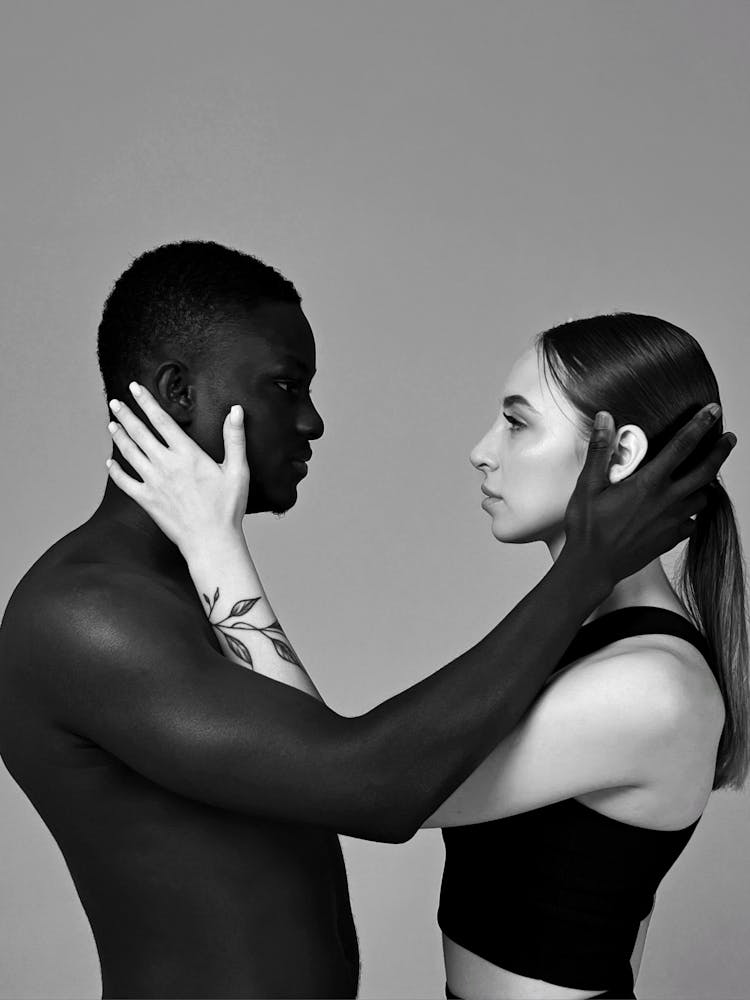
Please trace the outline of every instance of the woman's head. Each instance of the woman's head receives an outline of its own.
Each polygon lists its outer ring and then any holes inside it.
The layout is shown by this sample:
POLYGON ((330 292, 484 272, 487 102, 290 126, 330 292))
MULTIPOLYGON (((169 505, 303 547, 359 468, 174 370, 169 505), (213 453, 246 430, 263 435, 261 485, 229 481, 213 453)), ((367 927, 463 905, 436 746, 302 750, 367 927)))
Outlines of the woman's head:
MULTIPOLYGON (((684 330, 653 316, 618 313, 570 321, 540 334, 514 364, 504 385, 502 414, 470 454, 473 465, 485 473, 483 489, 504 499, 486 502, 495 538, 511 542, 545 540, 555 556, 564 542, 563 521, 565 510, 583 463, 597 410, 611 412, 616 428, 615 448, 609 467, 609 481, 618 482, 651 460, 684 423, 709 402, 721 402, 716 378, 698 342, 684 330), (521 394, 534 409, 511 397, 521 394)), ((713 493, 709 506, 697 516, 696 526, 687 543, 675 586, 712 650, 712 667, 724 697, 727 716, 718 755, 716 787, 740 786, 750 764, 747 624, 744 564, 732 503, 721 485, 713 493)), ((708 451, 724 430, 720 419, 705 437, 691 463, 708 451)))
MULTIPOLYGON (((617 431, 609 472, 610 483, 618 482, 652 459, 682 424, 709 401, 720 402, 717 382, 699 345, 687 332, 653 317, 622 313, 572 321, 542 333, 512 366, 503 386, 501 411, 492 427, 471 452, 471 463, 485 473, 484 490, 502 496, 502 503, 487 503, 495 536, 504 542, 546 541, 555 556, 562 545, 564 513, 584 461, 597 409, 611 412, 617 431)), ((720 420, 709 436, 711 445, 723 432, 720 420)))
MULTIPOLYGON (((486 475, 482 489, 490 497, 483 504, 492 519, 492 532, 498 540, 515 543, 543 540, 556 558, 564 541, 563 522, 566 508, 584 462, 593 419, 581 412, 554 381, 549 379, 545 358, 537 345, 524 351, 513 365, 503 385, 500 411, 496 421, 471 452, 471 463, 486 475)), ((618 481, 633 472, 648 451, 648 440, 641 427, 634 423, 618 425, 609 476, 611 482, 618 481)))

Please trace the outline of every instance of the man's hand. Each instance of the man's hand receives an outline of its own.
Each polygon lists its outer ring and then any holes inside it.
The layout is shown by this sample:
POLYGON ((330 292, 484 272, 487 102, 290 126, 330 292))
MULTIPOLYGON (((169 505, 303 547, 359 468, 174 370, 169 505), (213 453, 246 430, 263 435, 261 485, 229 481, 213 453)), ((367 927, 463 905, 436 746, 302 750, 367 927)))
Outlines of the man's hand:
POLYGON ((708 504, 712 482, 737 440, 733 432, 724 433, 700 462, 675 478, 674 471, 687 462, 721 413, 720 406, 714 414, 709 403, 688 421, 650 462, 618 484, 609 484, 607 475, 615 428, 611 415, 605 411, 598 412, 585 463, 565 513, 566 557, 583 563, 586 573, 594 573, 612 588, 617 581, 634 573, 690 535, 696 525, 690 515, 699 514, 708 504))

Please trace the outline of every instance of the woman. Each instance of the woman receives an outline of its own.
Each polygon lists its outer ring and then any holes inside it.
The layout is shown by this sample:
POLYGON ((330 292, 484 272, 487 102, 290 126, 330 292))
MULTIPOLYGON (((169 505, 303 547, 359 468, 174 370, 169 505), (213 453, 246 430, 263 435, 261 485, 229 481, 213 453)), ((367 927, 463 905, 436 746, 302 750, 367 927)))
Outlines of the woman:
MULTIPOLYGON (((676 590, 657 561, 620 583, 582 626, 546 687, 516 728, 423 825, 444 828, 446 860, 438 919, 443 930, 448 997, 631 997, 658 884, 691 837, 713 788, 741 787, 748 769, 747 633, 742 554, 731 502, 719 484, 689 539, 676 590)), ((505 384, 503 412, 472 452, 472 462, 484 475, 485 507, 496 539, 509 542, 545 541, 554 560, 564 546, 563 515, 583 463, 595 413, 604 408, 613 414, 617 429, 609 479, 618 482, 654 456, 681 423, 707 402, 719 399, 718 386, 701 348, 688 333, 654 317, 617 313, 570 322, 543 333, 512 367, 505 384)), ((217 614, 217 594, 202 597, 228 657, 320 697, 287 641, 253 572, 248 571, 248 592, 262 597, 234 604, 229 614, 217 614), (262 607, 271 622, 246 617, 262 607)), ((111 478, 167 530, 170 518, 190 519, 190 499, 198 490, 184 461, 180 488, 171 485, 151 454, 146 462, 124 430, 115 430, 115 443, 151 490, 149 498, 112 462, 111 478)), ((139 400, 150 419, 163 412, 146 391, 139 400)), ((144 450, 143 425, 128 413, 129 429, 144 450)), ((227 492, 231 481, 216 479, 200 488, 227 492)), ((169 457, 172 483, 180 456, 169 457)))

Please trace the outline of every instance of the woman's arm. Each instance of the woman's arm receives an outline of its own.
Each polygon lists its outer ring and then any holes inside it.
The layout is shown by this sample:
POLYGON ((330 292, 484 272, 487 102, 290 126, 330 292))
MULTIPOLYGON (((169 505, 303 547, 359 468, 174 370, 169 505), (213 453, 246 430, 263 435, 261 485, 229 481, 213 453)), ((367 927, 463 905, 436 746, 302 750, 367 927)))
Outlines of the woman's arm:
MULTIPOLYGON (((615 581, 629 575, 686 537, 694 522, 684 520, 707 504, 701 488, 713 478, 732 446, 727 434, 702 463, 675 480, 670 473, 686 461, 711 424, 704 407, 647 467, 614 488, 605 483, 613 431, 607 418, 595 432, 565 516, 566 545, 549 573, 487 636, 441 670, 356 719, 339 717, 315 698, 298 699, 291 688, 237 669, 214 650, 193 649, 189 640, 179 648, 172 631, 159 636, 159 622, 178 618, 179 607, 154 608, 129 586, 124 589, 131 604, 142 601, 127 622, 110 621, 112 600, 95 578, 86 596, 97 622, 106 619, 107 650, 89 649, 86 681, 97 693, 68 707, 72 725, 157 782, 215 804, 296 822, 316 823, 353 835, 393 841, 408 839, 520 720, 584 619, 604 599, 615 581), (138 629, 150 635, 140 653, 148 660, 134 668, 127 636, 138 629), (127 657, 118 661, 109 635, 121 629, 127 657)), ((128 434, 115 428, 113 440, 142 481, 132 478, 114 462, 109 463, 113 482, 142 507, 185 555, 198 538, 212 536, 219 524, 240 530, 246 510, 249 480, 242 424, 224 423, 225 460, 219 465, 193 441, 144 389, 142 407, 162 443, 125 407, 119 416, 128 434)), ((79 643, 80 629, 71 630, 71 642, 79 643)))
POLYGON ((236 663, 323 700, 280 625, 266 595, 247 546, 244 534, 241 529, 217 530, 211 537, 202 532, 183 550, 191 577, 225 656, 236 663))
POLYGON ((691 724, 690 687, 679 659, 664 649, 626 653, 574 665, 549 682, 516 726, 423 824, 423 828, 456 826, 480 823, 521 813, 593 791, 626 786, 641 787, 658 780, 659 774, 676 763, 695 730, 691 724))

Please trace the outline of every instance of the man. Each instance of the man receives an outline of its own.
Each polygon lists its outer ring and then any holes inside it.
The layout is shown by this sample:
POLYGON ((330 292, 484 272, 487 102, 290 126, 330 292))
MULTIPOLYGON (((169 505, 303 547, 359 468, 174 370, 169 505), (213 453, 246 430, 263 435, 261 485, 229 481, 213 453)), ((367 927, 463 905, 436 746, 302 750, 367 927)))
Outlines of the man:
MULTIPOLYGON (((29 570, 13 593, 0 630, 0 750, 9 770, 32 801, 61 848, 96 937, 105 997, 353 997, 358 986, 358 954, 338 833, 393 843, 406 841, 520 719, 580 626, 615 583, 688 536, 687 518, 705 505, 704 492, 734 443, 703 410, 650 465, 616 487, 604 488, 609 434, 596 435, 568 512, 566 548, 545 577, 493 631, 455 661, 362 716, 343 718, 314 698, 231 663, 223 655, 179 550, 135 502, 108 481, 102 501, 90 519, 53 545, 29 570), (674 485, 668 475, 690 457, 697 443, 709 456, 674 485)), ((223 456, 222 424, 231 403, 244 405, 251 484, 246 513, 291 508, 312 442, 324 428, 308 392, 315 369, 314 340, 293 285, 257 259, 211 243, 184 242, 145 253, 118 279, 105 308, 99 330, 99 357, 107 398, 130 399, 125 387, 133 378, 143 383, 184 431, 218 462, 223 456)))

